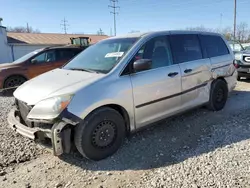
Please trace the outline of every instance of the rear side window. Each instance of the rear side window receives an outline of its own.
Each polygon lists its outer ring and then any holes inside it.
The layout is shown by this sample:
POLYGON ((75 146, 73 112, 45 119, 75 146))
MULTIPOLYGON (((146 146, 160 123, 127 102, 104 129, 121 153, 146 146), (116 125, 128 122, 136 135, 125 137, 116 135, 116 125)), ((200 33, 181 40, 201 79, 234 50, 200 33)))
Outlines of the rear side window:
POLYGON ((199 41, 198 36, 194 34, 195 35, 189 34, 181 34, 179 35, 171 35, 171 43, 172 51, 174 58, 175 63, 180 63, 197 60, 202 59, 202 53, 199 41))
POLYGON ((229 54, 229 51, 225 43, 222 38, 218 36, 206 35, 201 35, 201 41, 203 48, 204 49, 206 53, 209 58, 214 57, 225 55, 229 54))
POLYGON ((62 49, 58 50, 58 59, 61 60, 69 60, 71 59, 79 53, 80 51, 75 50, 71 49, 62 49))

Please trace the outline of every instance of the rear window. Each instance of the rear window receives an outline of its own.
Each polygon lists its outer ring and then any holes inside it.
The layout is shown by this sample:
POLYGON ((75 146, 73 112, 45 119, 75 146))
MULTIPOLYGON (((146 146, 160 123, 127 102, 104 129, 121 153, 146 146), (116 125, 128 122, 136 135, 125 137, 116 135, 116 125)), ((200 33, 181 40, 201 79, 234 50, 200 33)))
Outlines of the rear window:
POLYGON ((202 59, 202 52, 200 46, 199 40, 197 35, 191 34, 182 34, 178 35, 171 35, 171 43, 172 51, 174 58, 175 63, 180 63, 197 60, 202 59))
POLYGON ((225 55, 229 54, 229 51, 225 43, 221 37, 217 36, 201 35, 201 42, 203 47, 209 58, 214 57, 225 55))

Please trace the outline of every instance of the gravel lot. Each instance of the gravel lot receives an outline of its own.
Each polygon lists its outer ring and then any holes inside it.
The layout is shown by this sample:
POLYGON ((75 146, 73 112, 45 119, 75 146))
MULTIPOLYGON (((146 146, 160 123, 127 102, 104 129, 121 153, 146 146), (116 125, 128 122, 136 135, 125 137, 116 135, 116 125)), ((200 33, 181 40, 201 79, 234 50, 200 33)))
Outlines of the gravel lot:
POLYGON ((211 112, 202 108, 191 111, 175 118, 164 121, 157 126, 152 127, 136 134, 127 139, 125 144, 116 154, 109 158, 102 161, 96 162, 88 161, 81 158, 78 154, 62 156, 60 159, 41 149, 31 141, 20 136, 15 133, 7 127, 6 116, 14 100, 9 97, 0 97, 0 187, 103 187, 196 187, 250 187, 250 103, 250 83, 244 82, 240 82, 235 90, 231 95, 224 110, 217 112, 211 112))

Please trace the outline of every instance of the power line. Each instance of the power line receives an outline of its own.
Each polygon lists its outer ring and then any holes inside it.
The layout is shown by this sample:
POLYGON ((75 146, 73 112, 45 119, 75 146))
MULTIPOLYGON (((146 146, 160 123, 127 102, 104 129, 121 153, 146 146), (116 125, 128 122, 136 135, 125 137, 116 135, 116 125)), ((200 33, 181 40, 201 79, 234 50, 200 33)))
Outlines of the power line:
POLYGON ((109 1, 113 4, 111 5, 107 6, 111 8, 114 10, 109 13, 113 14, 114 18, 114 34, 116 37, 116 16, 118 13, 116 10, 121 7, 117 6, 116 7, 116 3, 118 3, 118 0, 111 0, 109 1))
POLYGON ((65 18, 60 22, 63 22, 59 25, 61 25, 63 30, 65 34, 67 34, 68 26, 69 26, 68 22, 65 18))

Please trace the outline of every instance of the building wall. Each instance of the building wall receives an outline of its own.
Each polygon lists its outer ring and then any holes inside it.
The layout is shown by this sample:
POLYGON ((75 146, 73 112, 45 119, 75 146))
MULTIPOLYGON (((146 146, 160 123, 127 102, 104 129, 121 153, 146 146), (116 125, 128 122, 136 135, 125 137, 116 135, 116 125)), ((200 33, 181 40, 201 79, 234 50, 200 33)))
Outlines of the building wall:
POLYGON ((2 63, 11 62, 12 60, 9 46, 8 45, 7 41, 6 28, 2 26, 0 26, 0 63, 2 63))
POLYGON ((18 45, 12 44, 14 45, 10 45, 14 47, 9 47, 14 49, 10 51, 14 52, 13 53, 13 55, 12 55, 14 59, 15 60, 35 50, 43 48, 48 47, 48 45, 22 45, 18 44, 18 45))

